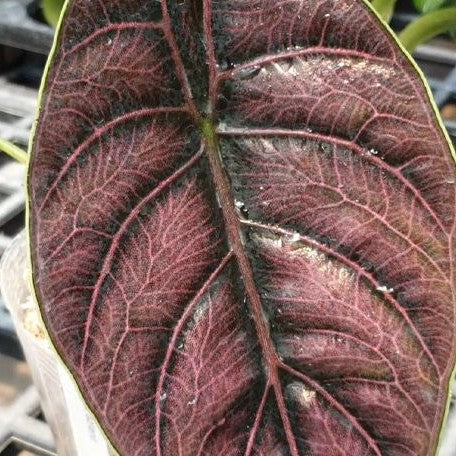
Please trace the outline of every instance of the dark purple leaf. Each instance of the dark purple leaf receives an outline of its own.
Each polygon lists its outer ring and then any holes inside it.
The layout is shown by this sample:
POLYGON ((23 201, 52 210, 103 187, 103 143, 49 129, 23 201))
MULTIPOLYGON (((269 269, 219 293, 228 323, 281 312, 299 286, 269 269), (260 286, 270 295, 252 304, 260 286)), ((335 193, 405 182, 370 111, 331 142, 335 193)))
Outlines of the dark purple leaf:
POLYGON ((450 147, 419 75, 388 32, 363 2, 356 0, 241 0, 165 1, 72 0, 68 7, 44 88, 30 168, 30 223, 35 291, 52 340, 112 443, 124 455, 293 455, 429 455, 435 452, 447 398, 455 347, 454 269, 455 173, 450 147))

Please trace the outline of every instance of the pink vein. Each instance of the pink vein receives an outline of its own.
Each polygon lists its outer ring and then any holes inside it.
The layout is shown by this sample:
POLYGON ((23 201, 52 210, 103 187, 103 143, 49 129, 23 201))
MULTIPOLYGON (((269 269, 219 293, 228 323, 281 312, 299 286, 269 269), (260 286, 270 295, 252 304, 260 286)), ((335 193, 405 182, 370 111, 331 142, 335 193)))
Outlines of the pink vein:
POLYGON ((319 133, 308 132, 300 130, 276 129, 252 129, 231 128, 218 131, 218 134, 222 136, 274 136, 297 137, 302 137, 308 139, 334 144, 349 148, 379 167, 387 171, 395 177, 410 190, 418 201, 422 205, 444 233, 448 233, 441 221, 421 194, 399 171, 377 156, 369 153, 368 151, 354 142, 340 138, 319 133))
POLYGON ((177 341, 177 339, 184 325, 196 306, 200 301, 204 294, 206 293, 233 256, 233 252, 231 250, 223 259, 218 266, 212 273, 189 304, 175 326, 171 339, 168 345, 164 360, 160 371, 160 375, 155 397, 155 409, 156 413, 155 428, 155 439, 157 456, 161 456, 162 453, 160 443, 160 431, 161 411, 160 400, 164 384, 167 369, 177 341))
POLYGON ((94 317, 94 310, 101 286, 109 272, 110 267, 116 251, 119 246, 122 237, 129 225, 138 215, 144 206, 149 203, 159 195, 162 191, 168 187, 180 177, 184 174, 200 159, 203 154, 203 146, 199 151, 186 163, 173 174, 163 181, 151 192, 140 201, 129 214, 127 218, 123 221, 111 242, 111 246, 105 259, 103 265, 100 275, 95 285, 90 304, 86 325, 80 363, 81 370, 83 370, 84 364, 84 360, 89 338, 90 327, 94 317))
POLYGON ((193 100, 193 97, 190 86, 180 53, 172 28, 171 17, 170 19, 168 8, 167 1, 161 1, 162 8, 163 20, 163 29, 168 43, 170 47, 172 58, 176 68, 176 73, 182 88, 183 93, 190 113, 195 123, 198 123, 200 116, 197 108, 193 100))
POLYGON ((267 383, 258 409, 256 415, 254 423, 250 433, 246 449, 244 456, 250 456, 255 442, 255 438, 257 434, 263 414, 267 399, 269 395, 271 387, 271 383, 267 383))
MULTIPOLYGON (((356 263, 337 252, 329 247, 299 233, 299 240, 300 240, 335 258, 348 266, 355 271, 361 276, 365 277, 376 289, 381 284, 375 279, 373 275, 363 269, 356 263)), ((410 328, 438 374, 440 374, 440 369, 421 335, 405 310, 389 293, 384 293, 385 298, 397 311, 403 318, 410 328)), ((295 233, 280 227, 242 219, 241 223, 247 226, 264 230, 289 237, 293 236, 295 233)))
MULTIPOLYGON (((345 197, 341 189, 335 189, 333 186, 319 182, 318 186, 325 188, 327 188, 340 194, 342 199, 352 205, 370 214, 375 219, 407 243, 413 249, 420 253, 439 273, 445 282, 449 282, 448 278, 443 270, 427 252, 417 244, 412 242, 407 236, 397 229, 386 220, 381 217, 381 216, 366 205, 364 205, 345 197)), ((249 133, 241 133, 242 129, 239 129, 239 135, 248 137, 249 133)), ((296 136, 303 136, 308 133, 298 131, 296 136)), ((263 130, 253 130, 252 135, 258 134, 263 130)), ((231 135, 230 131, 223 131, 224 134, 231 135)), ((264 130, 264 132, 273 132, 277 130, 264 130)))
POLYGON ((158 29, 162 29, 161 25, 148 22, 131 22, 127 23, 123 23, 111 24, 101 28, 84 39, 68 50, 62 53, 66 57, 77 51, 88 44, 99 36, 112 31, 135 30, 143 30, 158 29))
POLYGON ((118 118, 114 119, 97 129, 80 144, 73 152, 69 159, 65 163, 55 180, 53 182, 45 196, 38 210, 38 214, 42 211, 50 196, 57 187, 58 184, 68 171, 71 166, 74 165, 79 155, 85 151, 94 141, 98 139, 110 130, 120 124, 133 119, 157 114, 170 113, 185 113, 187 109, 180 107, 167 107, 163 108, 146 108, 130 112, 118 118))
POLYGON ((386 63, 391 64, 391 60, 387 58, 377 57, 363 52, 345 49, 336 49, 321 47, 312 47, 314 48, 299 49, 283 52, 278 54, 255 58, 248 62, 235 66, 235 68, 219 73, 220 78, 232 77, 237 71, 248 68, 258 66, 263 66, 276 61, 286 59, 295 58, 303 56, 308 56, 318 54, 328 55, 342 57, 356 57, 356 58, 373 60, 386 63))
POLYGON ((377 443, 367 432, 361 425, 357 419, 340 403, 319 384, 315 381, 284 363, 280 363, 280 367, 287 372, 303 381, 322 396, 329 404, 340 412, 361 435, 378 456, 382 455, 377 443))
POLYGON ((203 18, 204 30, 206 38, 207 56, 209 75, 209 81, 210 81, 208 98, 209 102, 210 115, 213 108, 214 110, 216 103, 216 93, 218 85, 217 82, 217 65, 215 51, 214 41, 212 38, 212 0, 204 0, 203 9, 203 18))
MULTIPOLYGON (((399 378, 398 377, 393 364, 382 351, 355 336, 339 331, 329 329, 315 328, 306 328, 304 332, 310 333, 314 333, 328 335, 339 335, 354 342, 356 344, 362 345, 378 354, 380 358, 384 360, 390 369, 395 381, 395 385, 402 394, 407 398, 409 402, 418 414, 427 430, 429 431, 429 424, 421 409, 417 406, 408 392, 404 388, 399 378)), ((359 380, 372 381, 376 381, 369 378, 361 378, 360 376, 359 380)))

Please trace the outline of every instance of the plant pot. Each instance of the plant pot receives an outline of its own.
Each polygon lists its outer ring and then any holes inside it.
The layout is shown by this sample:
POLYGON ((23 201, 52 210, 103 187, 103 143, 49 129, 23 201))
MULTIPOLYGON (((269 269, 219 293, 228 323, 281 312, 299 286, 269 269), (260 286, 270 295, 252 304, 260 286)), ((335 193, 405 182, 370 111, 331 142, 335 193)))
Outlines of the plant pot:
POLYGON ((61 361, 51 344, 36 304, 30 293, 30 273, 27 256, 26 234, 22 231, 3 255, 0 265, 0 286, 6 305, 9 310, 27 361, 31 369, 34 383, 39 393, 43 412, 54 434, 58 456, 85 456, 89 455, 106 456, 113 454, 104 436, 92 415, 86 407, 70 374, 61 361))

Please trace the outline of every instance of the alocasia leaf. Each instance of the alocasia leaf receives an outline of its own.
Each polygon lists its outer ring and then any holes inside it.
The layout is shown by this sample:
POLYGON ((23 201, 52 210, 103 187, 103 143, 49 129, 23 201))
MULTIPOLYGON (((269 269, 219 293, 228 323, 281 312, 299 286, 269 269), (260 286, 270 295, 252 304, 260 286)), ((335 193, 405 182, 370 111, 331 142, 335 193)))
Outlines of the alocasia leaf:
POLYGON ((29 168, 29 226, 35 290, 51 338, 111 442, 122 455, 433 455, 444 413, 455 355, 454 257, 455 219, 455 169, 451 151, 420 75, 367 5, 359 0, 168 0, 72 0, 68 4, 45 83, 29 168))

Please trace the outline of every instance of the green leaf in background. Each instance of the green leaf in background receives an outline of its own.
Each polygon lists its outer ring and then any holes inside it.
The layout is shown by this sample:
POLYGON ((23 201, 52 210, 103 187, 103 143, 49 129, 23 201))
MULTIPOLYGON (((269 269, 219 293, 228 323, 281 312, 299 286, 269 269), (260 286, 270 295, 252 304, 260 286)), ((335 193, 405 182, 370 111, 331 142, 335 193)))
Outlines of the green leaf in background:
POLYGON ((422 15, 408 25, 400 32, 398 36, 403 46, 411 53, 415 50, 417 46, 428 41, 437 36, 442 34, 451 32, 456 29, 456 7, 448 7, 429 12, 422 15))
POLYGON ((42 0, 42 8, 43 14, 45 19, 51 26, 56 27, 58 22, 63 5, 65 0, 42 0))
POLYGON ((415 7, 419 12, 426 13, 440 9, 440 8, 456 6, 456 0, 414 0, 413 2, 415 7))
POLYGON ((373 8, 374 8, 383 20, 387 23, 389 23, 392 17, 395 8, 396 2, 396 0, 373 0, 372 3, 373 8))

